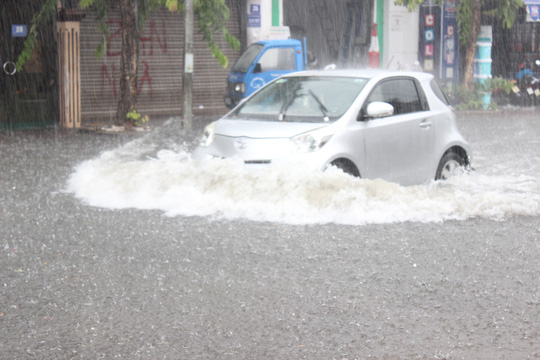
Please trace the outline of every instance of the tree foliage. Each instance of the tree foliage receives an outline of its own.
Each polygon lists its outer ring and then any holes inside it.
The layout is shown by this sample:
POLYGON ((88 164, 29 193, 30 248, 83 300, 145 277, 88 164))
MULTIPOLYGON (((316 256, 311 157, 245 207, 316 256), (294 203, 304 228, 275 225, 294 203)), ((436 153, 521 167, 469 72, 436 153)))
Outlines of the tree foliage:
MULTIPOLYGON (((397 5, 403 6, 407 7, 410 12, 418 10, 419 6, 423 4, 425 0, 397 0, 394 2, 396 6, 397 5)), ((444 1, 445 0, 436 0, 437 5, 442 5, 444 1)))
MULTIPOLYGON (((228 58, 223 54, 216 41, 214 33, 221 31, 224 39, 233 50, 238 50, 240 46, 240 42, 233 36, 228 31, 226 24, 230 17, 230 11, 224 0, 194 0, 194 11, 199 29, 212 54, 225 69, 228 65, 228 58)), ((153 0, 156 1, 162 1, 170 11, 183 12, 183 3, 178 0, 153 0)))
MULTIPOLYGON (((504 28, 508 29, 512 27, 516 19, 519 10, 523 5, 522 0, 482 0, 481 5, 483 10, 483 14, 500 20, 504 28)), ((460 42, 466 45, 470 45, 466 42, 472 29, 473 10, 472 1, 459 1, 458 6, 458 16, 459 34, 460 42)))
MULTIPOLYGON (((465 55, 463 59, 464 69, 464 76, 465 86, 471 90, 474 86, 473 71, 474 73, 474 56, 477 38, 480 29, 482 14, 486 16, 491 16, 501 21, 505 28, 510 28, 515 21, 519 10, 523 5, 522 0, 462 0, 458 2, 457 17, 460 45, 464 50, 465 55)), ((396 0, 395 4, 407 7, 411 11, 415 11, 426 0, 396 0)), ((443 5, 446 0, 435 0, 436 4, 443 5)))
MULTIPOLYGON (((106 47, 110 34, 106 20, 109 13, 120 4, 120 10, 122 18, 122 46, 120 84, 120 93, 117 112, 117 124, 125 123, 129 125, 138 120, 128 115, 136 113, 138 52, 141 32, 145 22, 153 11, 165 6, 172 12, 182 13, 184 9, 184 0, 78 0, 79 9, 92 9, 97 13, 98 27, 104 35, 96 51, 97 56, 102 56, 106 51, 106 47)), ((229 61, 217 44, 214 33, 221 30, 225 41, 236 51, 241 43, 228 32, 226 24, 230 16, 229 8, 225 5, 225 0, 194 0, 194 11, 200 31, 212 54, 223 67, 227 67, 229 61)), ((56 12, 57 0, 45 0, 44 4, 40 11, 33 17, 31 29, 23 50, 17 61, 18 70, 31 57, 38 33, 38 29, 46 24, 56 12)))
POLYGON ((26 39, 24 43, 23 49, 17 60, 17 71, 20 71, 25 62, 31 58, 33 50, 36 44, 36 40, 39 34, 39 29, 46 25, 49 22, 56 11, 57 0, 46 0, 42 7, 41 11, 34 15, 31 21, 31 26, 26 39))
MULTIPOLYGON (((505 28, 511 28, 516 19, 519 10, 523 5, 522 0, 478 0, 484 10, 483 14, 500 20, 505 28)), ((458 2, 458 13, 457 17, 459 30, 460 43, 468 47, 467 40, 474 24, 472 24, 473 14, 473 5, 474 1, 468 0, 462 0, 458 2)), ((409 11, 416 11, 425 0, 396 0, 395 4, 407 7, 409 11)), ((435 3, 442 6, 446 0, 435 0, 435 3)))
MULTIPOLYGON (((224 0, 194 0, 194 10, 200 31, 212 54, 223 67, 228 67, 228 59, 217 44, 214 33, 221 31, 225 40, 230 47, 235 50, 239 49, 240 43, 235 37, 230 34, 226 27, 226 23, 230 17, 230 12, 224 0)), ((23 49, 17 60, 17 67, 19 71, 23 65, 31 57, 40 28, 46 25, 56 13, 57 0, 45 0, 41 10, 35 14, 31 22, 31 27, 23 49)), ((106 17, 117 1, 109 0, 79 0, 78 6, 81 10, 90 8, 96 11, 99 29, 103 35, 102 41, 96 50, 96 55, 100 56, 105 53, 107 40, 109 36, 109 30, 106 21, 106 17)), ((184 9, 183 0, 138 0, 139 10, 139 31, 152 12, 164 6, 168 8, 170 12, 182 13, 184 9)))

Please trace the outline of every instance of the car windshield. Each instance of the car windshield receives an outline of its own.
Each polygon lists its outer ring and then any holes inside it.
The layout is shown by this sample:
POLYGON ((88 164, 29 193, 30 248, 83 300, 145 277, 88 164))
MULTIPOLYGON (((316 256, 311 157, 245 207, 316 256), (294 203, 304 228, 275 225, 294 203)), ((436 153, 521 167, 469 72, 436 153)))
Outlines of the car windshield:
POLYGON ((246 73, 255 58, 260 52, 264 46, 260 44, 254 44, 250 45, 237 61, 232 68, 232 71, 243 73, 246 73))
POLYGON ((368 80, 361 78, 330 76, 299 76, 281 78, 273 82, 255 94, 230 115, 231 118, 270 121, 311 122, 322 122, 333 121, 342 116, 356 98, 368 80))

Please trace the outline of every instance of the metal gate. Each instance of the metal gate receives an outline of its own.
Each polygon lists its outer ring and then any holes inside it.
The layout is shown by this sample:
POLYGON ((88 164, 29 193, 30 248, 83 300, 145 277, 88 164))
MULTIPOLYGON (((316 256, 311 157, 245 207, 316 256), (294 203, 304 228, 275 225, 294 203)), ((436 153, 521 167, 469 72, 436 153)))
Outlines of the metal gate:
MULTIPOLYGON (((181 112, 181 101, 183 62, 183 16, 171 13, 166 9, 155 11, 146 22, 140 39, 138 81, 138 112, 151 117, 179 116, 181 112)), ((119 88, 121 38, 120 31, 121 20, 118 12, 112 12, 107 21, 111 35, 105 53, 102 57, 96 57, 95 53, 103 35, 99 32, 95 15, 89 12, 81 22, 80 42, 81 52, 81 114, 83 124, 97 121, 113 123, 115 119, 119 88)), ((195 64, 193 80, 193 114, 198 115, 213 115, 227 112, 222 101, 229 69, 223 69, 213 57, 201 35, 195 30, 194 49, 195 64)), ((239 39, 240 34, 239 15, 227 1, 231 11, 231 18, 227 29, 239 39)), ((219 46, 229 58, 230 65, 237 59, 238 53, 231 50, 221 36, 217 36, 219 46)))
POLYGON ((17 71, 15 63, 24 46, 24 41, 29 33, 31 17, 41 8, 43 0, 32 0, 21 3, 10 0, 0 0, 0 121, 0 129, 7 129, 11 130, 21 128, 52 126, 57 120, 56 45, 52 22, 40 30, 34 52, 21 71, 17 71))

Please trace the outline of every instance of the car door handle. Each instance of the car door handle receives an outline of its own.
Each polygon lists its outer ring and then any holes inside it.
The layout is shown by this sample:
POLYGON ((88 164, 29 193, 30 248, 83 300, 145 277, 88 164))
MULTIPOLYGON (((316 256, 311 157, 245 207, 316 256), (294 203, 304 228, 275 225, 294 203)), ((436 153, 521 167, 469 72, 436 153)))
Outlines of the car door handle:
POLYGON ((423 129, 429 129, 432 125, 431 121, 427 120, 423 120, 420 124, 419 126, 423 129))

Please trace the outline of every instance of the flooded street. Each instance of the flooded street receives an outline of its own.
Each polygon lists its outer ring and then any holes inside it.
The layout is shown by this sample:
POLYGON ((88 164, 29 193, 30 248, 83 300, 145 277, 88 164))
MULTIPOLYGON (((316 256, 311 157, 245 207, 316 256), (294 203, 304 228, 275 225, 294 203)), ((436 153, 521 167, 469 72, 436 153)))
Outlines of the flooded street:
POLYGON ((168 121, 147 135, 101 135, 92 133, 39 131, 0 135, 0 359, 104 358, 151 359, 540 359, 540 119, 534 109, 507 109, 498 113, 461 113, 458 118, 459 129, 472 146, 474 172, 448 181, 405 187, 379 180, 357 180, 336 171, 310 175, 299 166, 281 165, 248 173, 235 161, 219 160, 197 165, 190 158, 194 137, 181 135, 177 121, 168 121))

